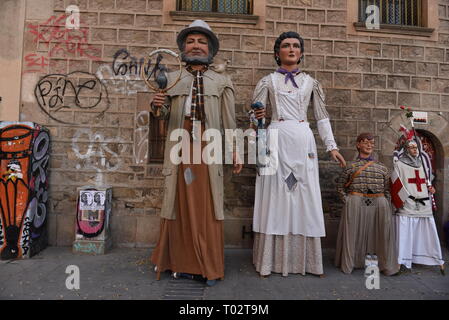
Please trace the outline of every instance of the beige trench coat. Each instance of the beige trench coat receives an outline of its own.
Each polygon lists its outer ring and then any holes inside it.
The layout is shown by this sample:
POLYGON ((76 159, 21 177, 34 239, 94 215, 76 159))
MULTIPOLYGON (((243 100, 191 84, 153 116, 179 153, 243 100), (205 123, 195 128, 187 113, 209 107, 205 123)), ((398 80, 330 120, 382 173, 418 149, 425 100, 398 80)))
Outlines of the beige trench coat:
MULTIPOLYGON (((167 138, 165 143, 164 160, 162 173, 165 177, 163 202, 161 212, 161 217, 171 220, 176 220, 175 203, 175 199, 177 187, 177 177, 178 165, 172 163, 170 159, 170 151, 179 141, 170 141, 170 135, 172 131, 183 127, 184 115, 184 106, 186 98, 190 95, 193 79, 192 74, 183 69, 181 73, 180 81, 171 89, 167 93, 168 97, 169 115, 167 138)), ((206 118, 205 129, 214 128, 219 130, 223 133, 223 129, 236 129, 234 91, 232 83, 230 79, 211 70, 207 70, 204 74, 203 78, 204 88, 204 101, 206 118)), ((223 205, 223 168, 222 164, 212 164, 208 166, 213 199, 215 216, 217 220, 224 220, 223 205)), ((179 74, 179 72, 173 72, 168 74, 168 84, 173 83, 179 74)))

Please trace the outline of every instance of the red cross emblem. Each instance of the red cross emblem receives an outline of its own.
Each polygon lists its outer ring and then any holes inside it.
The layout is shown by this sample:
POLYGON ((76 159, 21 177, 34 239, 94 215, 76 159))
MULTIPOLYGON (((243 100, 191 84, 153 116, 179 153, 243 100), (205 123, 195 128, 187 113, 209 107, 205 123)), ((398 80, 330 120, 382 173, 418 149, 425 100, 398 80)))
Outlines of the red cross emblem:
POLYGON ((415 178, 409 178, 407 183, 416 184, 417 188, 417 191, 420 192, 422 191, 421 184, 425 184, 425 179, 421 179, 419 176, 419 170, 414 170, 415 172, 415 178))

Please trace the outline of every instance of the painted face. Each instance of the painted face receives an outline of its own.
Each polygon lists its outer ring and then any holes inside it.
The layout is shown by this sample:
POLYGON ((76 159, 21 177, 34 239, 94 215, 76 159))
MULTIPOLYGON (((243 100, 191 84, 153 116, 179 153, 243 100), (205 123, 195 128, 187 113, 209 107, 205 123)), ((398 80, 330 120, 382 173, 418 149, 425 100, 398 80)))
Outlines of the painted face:
POLYGON ((92 203, 93 198, 92 194, 88 192, 85 192, 81 194, 81 200, 84 204, 91 205, 92 203))
POLYGON ((408 152, 411 156, 416 157, 418 156, 418 147, 416 145, 412 144, 407 147, 408 152))
POLYGON ((207 58, 209 53, 208 40, 207 36, 203 34, 188 34, 185 41, 185 46, 184 53, 186 57, 191 58, 207 58))
POLYGON ((299 39, 293 38, 287 38, 282 41, 280 45, 280 48, 278 56, 279 56, 282 65, 296 65, 302 55, 302 52, 301 52, 299 39))
POLYGON ((104 200, 105 198, 104 194, 100 192, 96 192, 94 196, 94 202, 98 204, 102 205, 104 204, 104 200))
POLYGON ((375 144, 374 139, 370 140, 366 139, 364 139, 357 143, 357 149, 358 149, 360 154, 367 155, 371 155, 372 151, 373 152, 375 144))

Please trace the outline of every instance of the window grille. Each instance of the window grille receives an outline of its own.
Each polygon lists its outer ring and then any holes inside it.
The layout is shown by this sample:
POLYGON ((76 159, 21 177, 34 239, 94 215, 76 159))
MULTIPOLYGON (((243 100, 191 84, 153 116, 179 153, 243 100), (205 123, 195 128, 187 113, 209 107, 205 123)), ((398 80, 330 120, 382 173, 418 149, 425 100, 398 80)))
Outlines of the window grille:
POLYGON ((372 5, 378 6, 380 10, 380 24, 386 24, 410 26, 421 26, 422 0, 359 0, 359 22, 365 22, 368 16, 366 13, 367 6, 372 5))
POLYGON ((208 12, 213 12, 231 14, 253 14, 253 0, 177 0, 177 10, 180 11, 208 12))

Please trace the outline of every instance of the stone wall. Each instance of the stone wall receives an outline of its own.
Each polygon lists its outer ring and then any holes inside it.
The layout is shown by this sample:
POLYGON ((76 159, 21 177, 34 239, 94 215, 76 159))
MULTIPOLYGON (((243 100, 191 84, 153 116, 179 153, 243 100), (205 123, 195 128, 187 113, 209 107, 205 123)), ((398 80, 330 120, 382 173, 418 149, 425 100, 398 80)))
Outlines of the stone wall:
MULTIPOLYGON (((114 54, 123 48, 138 60, 156 48, 177 49, 175 42, 177 32, 192 22, 169 14, 174 2, 170 0, 57 0, 41 2, 53 13, 44 19, 29 19, 25 20, 22 89, 21 120, 38 122, 51 130, 52 139, 50 171, 50 243, 54 245, 71 245, 74 235, 76 187, 97 183, 113 185, 113 199, 112 234, 116 246, 151 246, 157 242, 163 183, 160 164, 148 164, 148 89, 130 67, 125 75, 113 76, 112 66, 114 54), (65 29, 65 10, 72 3, 80 8, 80 30, 65 29), (79 89, 80 94, 66 94, 63 109, 58 101, 57 81, 79 89), (46 83, 40 77, 54 75, 46 83), (93 89, 85 89, 91 83, 97 83, 93 89)), ((400 105, 408 105, 417 110, 440 112, 447 119, 449 108, 449 0, 439 0, 438 11, 439 27, 430 38, 401 35, 350 32, 347 5, 357 1, 333 0, 255 0, 257 6, 266 6, 257 23, 242 19, 227 23, 220 19, 210 18, 209 23, 220 39, 220 50, 216 61, 227 61, 227 73, 231 76, 236 89, 236 109, 239 127, 246 127, 246 111, 256 82, 276 67, 272 53, 274 41, 282 31, 297 30, 305 39, 305 59, 302 68, 320 81, 325 89, 329 113, 337 142, 344 156, 349 160, 355 157, 354 143, 356 136, 363 131, 372 131, 376 136, 378 152, 383 148, 381 132, 398 113, 400 105)), ((228 168, 225 172, 225 242, 227 246, 252 246, 248 234, 242 240, 242 226, 250 230, 254 195, 255 169, 246 165, 241 176, 233 176, 228 168)), ((311 119, 319 149, 320 175, 327 234, 322 246, 334 247, 341 205, 335 193, 335 180, 341 169, 329 160, 311 119)), ((208 19, 207 14, 197 18, 208 19)))

